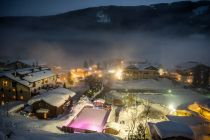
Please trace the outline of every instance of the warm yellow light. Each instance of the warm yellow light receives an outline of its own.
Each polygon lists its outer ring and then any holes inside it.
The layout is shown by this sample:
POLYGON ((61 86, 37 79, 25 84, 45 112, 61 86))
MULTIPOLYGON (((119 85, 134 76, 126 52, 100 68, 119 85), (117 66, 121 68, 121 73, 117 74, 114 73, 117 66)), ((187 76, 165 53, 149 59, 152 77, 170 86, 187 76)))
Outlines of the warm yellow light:
POLYGON ((168 107, 169 111, 170 109, 170 114, 174 114, 172 113, 176 112, 176 110, 174 106, 175 105, 170 104, 168 107))
POLYGON ((176 78, 177 78, 178 81, 181 81, 182 78, 181 75, 177 74, 176 78))
POLYGON ((7 86, 8 82, 7 81, 3 81, 3 86, 7 86))
POLYGON ((191 84, 192 82, 192 78, 189 77, 187 80, 187 83, 191 84))
POLYGON ((119 69, 115 72, 115 76, 118 80, 122 80, 122 71, 123 70, 119 69))
POLYGON ((102 74, 98 74, 98 77, 102 77, 103 75, 102 74))
POLYGON ((108 73, 112 73, 112 74, 116 72, 114 69, 110 69, 112 70, 108 70, 108 73))
POLYGON ((163 69, 159 69, 158 71, 160 76, 164 75, 164 70, 163 69))

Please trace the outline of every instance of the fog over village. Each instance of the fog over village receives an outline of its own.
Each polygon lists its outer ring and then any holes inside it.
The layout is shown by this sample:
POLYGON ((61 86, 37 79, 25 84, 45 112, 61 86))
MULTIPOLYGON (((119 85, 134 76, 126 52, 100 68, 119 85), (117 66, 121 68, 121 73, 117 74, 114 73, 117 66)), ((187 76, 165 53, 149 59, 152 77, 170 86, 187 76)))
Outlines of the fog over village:
POLYGON ((210 27, 210 0, 154 0, 142 1, 134 0, 128 1, 124 0, 106 1, 88 0, 84 2, 74 0, 70 1, 64 0, 59 1, 53 0, 39 0, 35 1, 17 0, 12 1, 0 0, 0 134, 0 140, 54 139, 59 140, 104 140, 206 140, 210 140, 210 27))

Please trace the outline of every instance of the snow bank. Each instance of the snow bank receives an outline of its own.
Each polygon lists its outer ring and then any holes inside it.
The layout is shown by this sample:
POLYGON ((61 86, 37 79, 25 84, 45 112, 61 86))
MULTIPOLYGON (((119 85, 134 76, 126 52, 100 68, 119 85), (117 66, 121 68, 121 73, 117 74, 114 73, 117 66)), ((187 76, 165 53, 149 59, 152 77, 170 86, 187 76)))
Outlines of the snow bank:
POLYGON ((0 131, 0 140, 6 140, 5 138, 5 134, 4 136, 3 132, 0 131))

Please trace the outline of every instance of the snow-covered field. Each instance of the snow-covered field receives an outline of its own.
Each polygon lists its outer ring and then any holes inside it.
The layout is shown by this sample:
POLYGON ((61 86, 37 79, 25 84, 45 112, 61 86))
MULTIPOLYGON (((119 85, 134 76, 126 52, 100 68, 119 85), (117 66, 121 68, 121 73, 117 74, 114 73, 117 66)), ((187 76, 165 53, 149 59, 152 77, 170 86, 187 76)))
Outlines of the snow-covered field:
POLYGON ((59 116, 56 118, 49 120, 40 120, 24 116, 14 112, 9 112, 8 117, 6 111, 9 110, 13 110, 16 106, 20 106, 22 104, 18 102, 10 103, 8 104, 10 105, 1 106, 0 109, 1 116, 0 121, 0 131, 4 133, 4 134, 8 134, 11 130, 13 132, 11 136, 11 139, 18 140, 25 140, 29 138, 30 136, 30 139, 47 139, 45 140, 51 139, 49 140, 56 139, 70 139, 74 140, 99 139, 106 139, 110 140, 114 139, 114 138, 108 135, 102 134, 90 134, 86 135, 82 134, 66 134, 58 129, 60 127, 70 122, 80 111, 84 106, 89 105, 92 103, 85 97, 79 100, 78 103, 73 106, 73 112, 59 116))
MULTIPOLYGON (((94 134, 67 134, 59 130, 62 126, 68 124, 80 111, 84 106, 88 105, 92 105, 88 98, 84 97, 75 103, 73 107, 73 111, 66 114, 61 115, 56 118, 48 120, 39 120, 35 118, 27 117, 15 112, 23 107, 23 102, 12 102, 0 107, 1 118, 0 119, 0 138, 2 137, 2 133, 7 134, 12 131, 11 138, 13 140, 25 140, 29 138, 33 140, 34 139, 44 139, 48 140, 61 139, 83 140, 88 139, 101 140, 105 139, 108 140, 117 139, 109 135, 102 134, 98 133, 94 134), (8 111, 10 113, 5 113, 8 111)), ((152 108, 159 111, 162 115, 166 115, 169 111, 166 106, 172 105, 176 107, 183 104, 196 101, 207 98, 207 97, 196 92, 190 89, 186 89, 180 84, 175 84, 171 81, 167 79, 163 79, 155 80, 149 79, 147 80, 125 81, 117 81, 113 83, 112 90, 108 93, 106 93, 107 98, 111 99, 115 98, 119 99, 124 97, 124 96, 129 93, 122 90, 127 89, 135 89, 137 92, 132 93, 137 101, 149 101, 152 108), (171 93, 166 92, 169 89, 171 89, 171 93), (146 91, 137 91, 142 89, 146 91), (150 92, 152 91, 158 91, 156 92, 150 92)), ((136 109, 138 110, 136 115, 140 115, 144 110, 145 105, 141 104, 137 104, 136 106, 127 107, 122 107, 122 108, 114 106, 111 108, 113 109, 108 120, 110 123, 114 122, 120 125, 120 132, 117 136, 125 139, 128 133, 131 122, 132 124, 131 117, 136 113, 136 109), (119 108, 119 113, 116 119, 116 112, 119 108)), ((165 119, 163 116, 157 119, 149 117, 147 121, 153 122, 157 122, 165 119)), ((35 99, 41 97, 35 97, 35 99)))
POLYGON ((111 88, 114 89, 141 89, 158 90, 165 90, 173 88, 180 89, 182 89, 182 85, 178 85, 178 84, 172 82, 171 80, 167 79, 156 79, 158 80, 152 79, 143 79, 141 80, 125 81, 115 81, 112 86, 111 88))
MULTIPOLYGON (((176 84, 171 81, 172 80, 166 79, 161 79, 157 80, 149 79, 144 79, 144 80, 124 81, 117 81, 113 84, 112 89, 120 90, 124 89, 146 90, 153 90, 158 92, 148 92, 132 93, 135 95, 143 99, 148 100, 152 102, 161 104, 166 106, 171 105, 175 106, 173 107, 177 107, 180 105, 200 100, 207 98, 207 97, 196 92, 190 89, 185 89, 183 84, 176 84), (168 93, 169 88, 171 91, 171 93, 168 93)), ((119 93, 112 96, 114 97, 117 95, 121 95, 122 97, 124 93, 122 92, 119 93)))

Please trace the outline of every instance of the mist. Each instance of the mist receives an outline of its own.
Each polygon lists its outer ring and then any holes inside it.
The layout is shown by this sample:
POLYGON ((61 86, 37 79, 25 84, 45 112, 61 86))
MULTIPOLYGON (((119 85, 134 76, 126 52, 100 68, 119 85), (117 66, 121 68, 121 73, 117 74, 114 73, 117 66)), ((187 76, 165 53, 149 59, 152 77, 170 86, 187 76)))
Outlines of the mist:
POLYGON ((84 60, 92 59, 96 62, 120 57, 129 60, 136 60, 145 59, 151 62, 159 63, 168 68, 173 68, 173 66, 179 63, 187 61, 197 61, 206 64, 210 64, 209 59, 210 61, 210 41, 207 36, 197 34, 185 36, 167 36, 157 32, 146 32, 148 33, 131 31, 114 32, 110 31, 84 31, 76 30, 44 32, 44 33, 36 31, 20 31, 17 29, 9 29, 0 33, 0 45, 1 43, 0 52, 1 58, 31 59, 35 59, 41 63, 43 62, 52 65, 59 65, 69 67, 82 66, 84 60))

